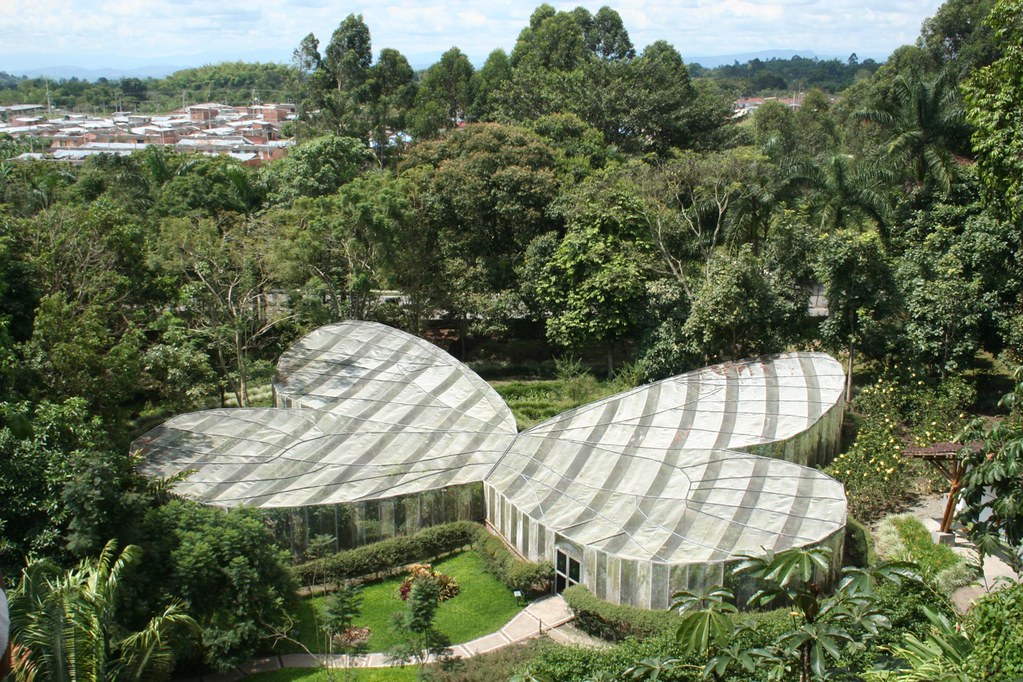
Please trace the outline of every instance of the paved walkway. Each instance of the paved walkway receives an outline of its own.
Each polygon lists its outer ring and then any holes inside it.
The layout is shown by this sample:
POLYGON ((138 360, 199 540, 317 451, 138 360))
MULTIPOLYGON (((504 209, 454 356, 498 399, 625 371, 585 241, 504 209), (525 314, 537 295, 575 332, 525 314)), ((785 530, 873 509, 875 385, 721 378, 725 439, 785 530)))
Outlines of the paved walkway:
MULTIPOLYGON (((952 594, 952 601, 961 612, 968 610, 972 603, 993 589, 997 589, 1000 583, 997 578, 1009 578, 1017 581, 1021 578, 1001 559, 991 556, 984 559, 984 574, 976 584, 956 589, 952 594)), ((924 497, 909 512, 921 520, 936 539, 939 535, 941 519, 944 513, 945 495, 924 497)), ((977 554, 975 548, 961 534, 953 532, 951 547, 959 554, 967 557, 972 561, 977 562, 977 554)))
MULTIPOLYGON (((465 658, 486 653, 542 635, 550 634, 553 630, 569 623, 574 617, 561 595, 553 595, 532 602, 498 631, 465 643, 450 646, 451 656, 465 658)), ((252 674, 284 668, 315 668, 324 663, 332 667, 345 667, 345 655, 332 655, 288 654, 255 659, 228 673, 202 675, 182 682, 233 682, 252 674)), ((351 667, 385 667, 396 665, 382 653, 372 653, 356 658, 351 667)))

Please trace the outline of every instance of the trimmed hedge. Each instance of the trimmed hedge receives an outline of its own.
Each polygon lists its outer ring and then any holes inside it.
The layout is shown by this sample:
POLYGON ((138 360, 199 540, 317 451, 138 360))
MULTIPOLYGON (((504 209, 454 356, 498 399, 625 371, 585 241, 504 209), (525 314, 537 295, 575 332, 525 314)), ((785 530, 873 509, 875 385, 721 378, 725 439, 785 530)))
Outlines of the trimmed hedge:
MULTIPOLYGON (((640 640, 674 633, 674 629, 679 625, 680 619, 676 612, 669 610, 651 610, 624 605, 613 604, 596 597, 581 585, 574 585, 564 591, 563 596, 576 617, 574 622, 575 626, 593 636, 610 641, 620 641, 632 637, 640 640)), ((769 639, 786 631, 790 622, 787 608, 761 612, 743 612, 732 616, 737 622, 755 629, 769 639)))
POLYGON ((481 530, 476 548, 483 560, 485 570, 512 590, 520 590, 524 595, 534 596, 550 591, 554 570, 553 565, 548 560, 537 563, 522 560, 505 546, 501 539, 481 530))
POLYGON ((477 541, 482 531, 478 524, 468 521, 459 521, 426 528, 408 536, 399 536, 339 553, 292 567, 292 571, 301 584, 308 586, 318 582, 336 582, 369 576, 402 567, 412 562, 428 560, 473 544, 477 541))
POLYGON ((588 634, 610 641, 619 641, 631 636, 641 639, 655 635, 680 623, 677 614, 668 610, 650 610, 624 605, 617 605, 598 598, 582 585, 574 585, 564 591, 563 596, 575 616, 574 625, 588 634))

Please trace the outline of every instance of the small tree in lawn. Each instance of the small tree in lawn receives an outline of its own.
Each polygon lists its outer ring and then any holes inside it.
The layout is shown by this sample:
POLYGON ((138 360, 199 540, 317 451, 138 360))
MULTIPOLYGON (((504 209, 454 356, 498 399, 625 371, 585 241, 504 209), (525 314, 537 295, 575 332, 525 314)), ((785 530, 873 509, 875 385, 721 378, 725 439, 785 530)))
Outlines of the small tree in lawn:
POLYGON ((345 583, 340 589, 325 599, 322 615, 321 630, 327 642, 327 650, 332 654, 339 653, 344 655, 345 679, 352 680, 352 668, 356 659, 363 651, 371 633, 369 627, 356 627, 353 622, 361 613, 362 594, 360 587, 352 583, 345 583))
POLYGON ((399 596, 407 605, 406 610, 395 614, 395 628, 403 641, 392 651, 392 658, 401 661, 417 661, 420 667, 419 678, 423 678, 423 669, 431 654, 439 654, 447 644, 444 637, 433 625, 439 603, 458 595, 460 587, 452 577, 438 572, 429 564, 415 564, 409 567, 407 576, 399 588, 399 596))

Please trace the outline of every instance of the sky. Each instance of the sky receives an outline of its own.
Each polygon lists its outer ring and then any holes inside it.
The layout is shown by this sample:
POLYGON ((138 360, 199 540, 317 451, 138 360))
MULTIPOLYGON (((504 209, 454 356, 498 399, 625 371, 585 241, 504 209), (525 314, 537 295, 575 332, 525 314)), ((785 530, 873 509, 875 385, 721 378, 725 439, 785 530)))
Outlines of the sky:
MULTIPOLYGON (((0 0, 0 70, 14 73, 44 67, 73 65, 84 68, 128 68, 158 64, 189 66, 233 60, 287 62, 300 40, 311 31, 320 39, 322 49, 341 20, 350 13, 362 14, 371 32, 375 55, 385 46, 400 50, 416 66, 427 66, 449 47, 457 46, 479 65, 495 47, 509 51, 540 0, 497 2, 458 0, 375 0, 371 2, 323 0, 0 0)), ((916 41, 922 21, 940 7, 940 0, 631 0, 623 3, 549 2, 558 10, 582 5, 594 12, 604 3, 619 11, 637 49, 659 40, 668 40, 688 61, 697 56, 729 55, 775 49, 791 49, 819 55, 884 59, 898 46, 916 41)))

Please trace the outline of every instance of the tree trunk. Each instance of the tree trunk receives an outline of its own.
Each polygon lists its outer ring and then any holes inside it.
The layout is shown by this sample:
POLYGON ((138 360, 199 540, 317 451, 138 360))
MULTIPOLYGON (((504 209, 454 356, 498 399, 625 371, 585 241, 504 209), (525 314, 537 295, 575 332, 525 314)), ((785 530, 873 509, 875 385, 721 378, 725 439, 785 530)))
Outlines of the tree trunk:
POLYGON ((609 342, 607 348, 607 379, 610 381, 614 376, 613 342, 609 342))
POLYGON ((238 407, 244 407, 248 406, 247 386, 246 367, 244 351, 244 346, 242 340, 242 334, 240 330, 236 329, 235 334, 235 349, 237 361, 238 375, 237 389, 238 407))
POLYGON ((850 341, 848 356, 847 382, 846 387, 846 401, 847 405, 851 401, 851 397, 853 381, 854 347, 854 344, 850 341))

